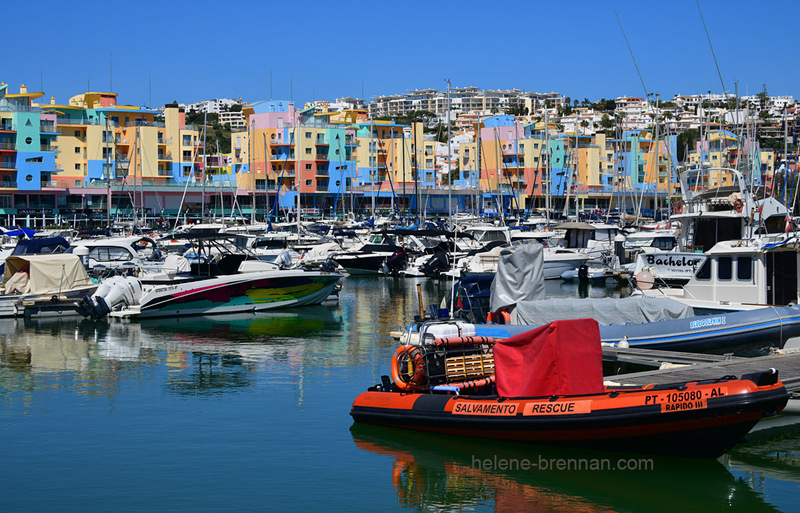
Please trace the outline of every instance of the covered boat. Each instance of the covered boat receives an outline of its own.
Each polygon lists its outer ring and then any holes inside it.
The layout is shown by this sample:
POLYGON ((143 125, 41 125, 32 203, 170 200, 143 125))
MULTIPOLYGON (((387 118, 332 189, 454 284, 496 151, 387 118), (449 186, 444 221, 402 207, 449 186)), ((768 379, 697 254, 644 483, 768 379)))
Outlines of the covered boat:
POLYGON ((0 318, 20 315, 29 316, 56 316, 77 314, 74 303, 85 295, 93 293, 97 287, 88 275, 78 256, 71 254, 33 254, 11 256, 6 259, 1 289, 0 304, 0 318))
POLYGON ((714 315, 697 315, 695 308, 670 297, 635 296, 627 298, 546 298, 544 283, 537 271, 542 258, 536 247, 510 248, 502 254, 497 275, 491 283, 488 298, 485 281, 479 288, 469 283, 455 285, 452 290, 456 298, 453 302, 455 316, 477 323, 489 319, 495 324, 475 324, 476 335, 506 337, 518 334, 551 321, 580 318, 593 318, 599 322, 601 341, 606 344, 626 344, 632 347, 693 352, 728 351, 748 345, 747 350, 769 346, 784 347, 790 339, 800 337, 800 309, 797 305, 783 306, 764 306, 743 311, 720 312, 714 315))
POLYGON ((391 375, 356 398, 350 412, 356 422, 459 435, 552 444, 587 446, 599 449, 657 453, 699 457, 717 457, 735 445, 761 418, 778 414, 785 406, 789 396, 774 370, 749 374, 737 379, 729 376, 711 381, 648 385, 644 387, 605 387, 603 382, 600 337, 597 321, 589 319, 554 322, 503 340, 471 336, 435 338, 422 334, 420 345, 405 345, 398 348, 392 360, 391 375))

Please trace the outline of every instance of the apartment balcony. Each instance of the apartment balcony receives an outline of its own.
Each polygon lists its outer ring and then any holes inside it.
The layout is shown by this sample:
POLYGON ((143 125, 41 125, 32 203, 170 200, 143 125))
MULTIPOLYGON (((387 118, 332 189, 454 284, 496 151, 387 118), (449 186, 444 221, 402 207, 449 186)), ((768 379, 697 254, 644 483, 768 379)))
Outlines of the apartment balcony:
POLYGON ((170 161, 173 159, 172 158, 171 154, 161 153, 159 153, 157 158, 160 160, 170 161))
POLYGON ((45 133, 58 133, 54 122, 41 121, 40 126, 40 132, 45 133))
POLYGON ((93 119, 72 119, 64 117, 62 118, 60 117, 56 119, 59 126, 64 125, 96 125, 101 124, 97 120, 93 119))
POLYGON ((0 142, 0 150, 16 151, 16 146, 14 142, 7 142, 3 141, 5 142, 0 142))
POLYGON ((40 147, 41 152, 42 151, 53 152, 57 152, 59 151, 57 147, 52 145, 44 145, 43 143, 40 147))
POLYGON ((13 160, 7 160, 3 159, 5 160, 0 160, 0 170, 7 171, 16 171, 15 165, 15 161, 13 160))
POLYGON ((14 132, 13 124, 11 123, 0 123, 0 131, 9 132, 14 132))
POLYGON ((327 161, 328 159, 328 155, 326 154, 319 153, 315 155, 315 160, 322 160, 327 161))
POLYGON ((166 139, 159 139, 157 142, 158 145, 165 145, 172 144, 172 138, 168 138, 166 139))

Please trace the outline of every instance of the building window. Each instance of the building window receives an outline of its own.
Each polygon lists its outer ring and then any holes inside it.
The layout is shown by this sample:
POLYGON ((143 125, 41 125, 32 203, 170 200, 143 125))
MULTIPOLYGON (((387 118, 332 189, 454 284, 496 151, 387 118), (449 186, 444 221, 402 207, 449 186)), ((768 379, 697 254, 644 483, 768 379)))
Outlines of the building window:
POLYGON ((75 147, 74 149, 76 154, 79 154, 81 150, 80 151, 80 147, 75 147))
POLYGON ((312 137, 312 133, 310 132, 305 132, 305 138, 307 139, 311 139, 312 137))
POLYGON ((312 186, 313 184, 313 180, 306 180, 306 186, 312 186))
POLYGON ((306 165, 306 170, 311 170, 312 168, 312 164, 308 163, 306 165))
POLYGON ((186 146, 190 146, 192 143, 192 139, 191 135, 183 135, 182 140, 183 138, 183 145, 186 146))
POLYGON ((312 154, 312 149, 310 148, 306 148, 305 150, 305 154, 309 155, 312 154))
POLYGON ((80 163, 77 163, 73 166, 75 166, 75 170, 80 170, 81 168, 80 163))

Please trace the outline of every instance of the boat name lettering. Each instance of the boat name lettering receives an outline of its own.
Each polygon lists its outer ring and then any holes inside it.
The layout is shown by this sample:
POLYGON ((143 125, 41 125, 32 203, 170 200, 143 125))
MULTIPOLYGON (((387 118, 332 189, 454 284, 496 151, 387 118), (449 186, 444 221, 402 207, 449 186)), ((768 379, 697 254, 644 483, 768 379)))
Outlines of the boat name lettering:
POLYGON ((515 415, 517 411, 518 403, 512 403, 478 402, 474 403, 462 402, 457 402, 452 410, 454 414, 472 414, 495 415, 515 415))
POLYGON ((690 329, 702 328, 706 327, 715 326, 726 325, 726 316, 721 316, 719 317, 712 317, 698 320, 690 321, 690 329))
POLYGON ((705 399, 698 400, 682 402, 667 402, 662 404, 661 409, 661 413, 669 412, 682 411, 706 408, 707 404, 705 399))
POLYGON ((667 257, 657 257, 651 254, 644 256, 648 265, 658 265, 674 267, 690 267, 695 268, 704 258, 695 258, 683 256, 681 257, 675 257, 671 256, 667 257))
POLYGON ((573 401, 570 402, 527 403, 523 411, 523 415, 545 415, 570 414, 591 413, 591 401, 573 401))

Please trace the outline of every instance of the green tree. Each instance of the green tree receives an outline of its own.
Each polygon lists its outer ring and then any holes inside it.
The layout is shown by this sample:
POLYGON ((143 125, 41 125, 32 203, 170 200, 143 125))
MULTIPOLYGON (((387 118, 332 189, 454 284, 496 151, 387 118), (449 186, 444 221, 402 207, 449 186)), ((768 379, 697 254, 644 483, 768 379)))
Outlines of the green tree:
POLYGON ((699 138, 699 131, 692 129, 678 135, 677 140, 677 158, 679 162, 685 161, 687 154, 686 152, 694 149, 699 138))
POLYGON ((756 95, 758 99, 760 108, 763 112, 766 108, 770 97, 767 90, 766 84, 763 84, 762 91, 756 95))

